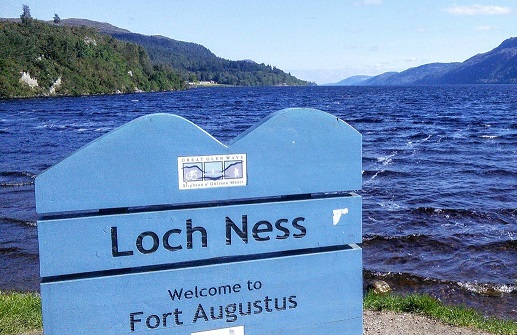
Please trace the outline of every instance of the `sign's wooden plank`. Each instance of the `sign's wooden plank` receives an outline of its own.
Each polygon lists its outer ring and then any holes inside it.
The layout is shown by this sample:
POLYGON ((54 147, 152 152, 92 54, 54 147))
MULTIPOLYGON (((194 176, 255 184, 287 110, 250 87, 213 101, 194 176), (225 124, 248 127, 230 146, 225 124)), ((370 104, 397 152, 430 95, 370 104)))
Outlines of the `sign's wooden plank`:
POLYGON ((329 198, 200 208, 77 218, 38 221, 40 268, 42 277, 165 264, 233 256, 258 254, 301 249, 343 245, 362 242, 362 227, 361 196, 355 195, 329 198), (57 254, 61 260, 56 261, 57 254))
POLYGON ((37 212, 41 214, 55 212, 84 211, 111 208, 191 203, 302 194, 357 190, 361 188, 361 135, 349 125, 332 115, 314 109, 286 109, 273 114, 235 140, 230 146, 223 145, 197 126, 178 116, 166 114, 154 114, 141 117, 103 136, 37 177, 35 185, 37 202, 37 212))
MULTIPOLYGON (((189 334, 233 327, 247 335, 270 334, 292 334, 303 335, 326 334, 362 334, 362 263, 360 247, 349 250, 200 267, 123 276, 105 277, 43 284, 41 288, 45 334, 105 335, 110 334, 189 334)), ((222 331, 218 334, 231 334, 222 331)))

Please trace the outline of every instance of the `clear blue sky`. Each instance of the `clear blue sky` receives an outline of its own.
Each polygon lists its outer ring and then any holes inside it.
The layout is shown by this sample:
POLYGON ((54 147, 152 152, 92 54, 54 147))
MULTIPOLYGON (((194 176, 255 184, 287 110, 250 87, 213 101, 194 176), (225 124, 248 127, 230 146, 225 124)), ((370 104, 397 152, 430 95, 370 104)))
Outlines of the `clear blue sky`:
POLYGON ((149 35, 162 35, 178 40, 194 42, 205 46, 218 56, 233 60, 248 59, 275 66, 305 80, 314 81, 319 84, 335 82, 353 75, 375 75, 389 71, 400 71, 426 63, 463 61, 476 54, 486 52, 498 46, 503 40, 517 35, 517 0, 323 0, 319 1, 299 0, 170 0, 101 0, 0 0, 0 17, 19 17, 24 3, 30 7, 32 18, 51 20, 56 12, 62 18, 83 18, 110 23, 133 32, 149 35))

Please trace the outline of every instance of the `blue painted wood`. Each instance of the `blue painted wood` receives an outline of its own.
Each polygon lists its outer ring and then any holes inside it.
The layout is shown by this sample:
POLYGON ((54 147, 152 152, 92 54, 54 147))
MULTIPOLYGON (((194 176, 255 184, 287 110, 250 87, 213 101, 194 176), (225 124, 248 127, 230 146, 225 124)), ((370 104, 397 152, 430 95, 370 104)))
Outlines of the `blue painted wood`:
POLYGON ((41 288, 45 334, 64 334, 91 335, 147 333, 152 334, 183 334, 242 325, 246 335, 271 334, 294 334, 303 335, 326 334, 362 334, 362 269, 361 250, 356 247, 350 250, 236 263, 148 273, 140 275, 121 277, 109 277, 44 284, 41 288), (222 319, 212 320, 209 308, 214 307, 214 316, 219 317, 219 306, 223 307, 222 319), (241 315, 239 309, 241 303, 243 314, 247 314, 249 301, 251 315, 241 315), (182 299, 178 300, 174 290, 183 292, 182 299), (199 310, 199 304, 206 314, 208 321, 199 310), (226 291, 217 291, 220 286, 227 286, 226 291), (170 291, 175 299, 171 300, 170 291), (164 313, 166 324, 164 328, 164 313))
POLYGON ((189 121, 175 115, 153 114, 137 119, 94 141, 36 178, 36 196, 37 212, 43 215, 38 223, 43 320, 45 334, 130 334, 134 333, 185 334, 235 326, 245 334, 362 334, 362 250, 355 243, 361 242, 361 197, 349 192, 361 188, 361 135, 344 122, 327 113, 310 109, 285 109, 269 116, 226 146, 189 121), (233 290, 228 292, 210 294, 211 287, 233 290), (250 307, 250 313, 238 312, 239 304, 250 307), (181 301, 172 293, 175 289, 185 292, 181 301), (114 214, 113 209, 130 208, 125 214, 114 214), (215 307, 213 319, 210 314, 210 307, 215 307), (199 309, 205 307, 206 319, 199 309), (220 305, 223 315, 217 318, 220 305))
POLYGON ((38 222, 38 234, 40 246, 40 272, 42 277, 173 263, 222 257, 255 254, 360 243, 362 239, 361 196, 352 195, 347 197, 239 205, 114 215, 54 220, 43 220, 38 222), (137 247, 138 237, 145 232, 152 232, 157 235, 145 234, 143 240, 143 251, 151 249, 157 241, 157 248, 155 252, 141 253, 137 247), (247 224, 247 238, 239 237, 238 232, 243 230, 243 214, 247 224), (191 226, 192 248, 188 249, 189 221, 191 226), (115 239, 118 252, 114 258, 112 247, 115 239), (230 245, 227 240, 227 223, 230 228, 230 245), (169 245, 164 244, 163 236, 168 236, 167 241, 169 245), (202 236, 206 236, 206 246, 203 246, 202 236), (56 255, 60 255, 60 260, 56 263, 56 255), (112 233, 116 228, 116 240, 112 233), (262 231, 254 236, 254 232, 262 231), (122 255, 128 252, 132 255, 122 255))
POLYGON ((89 210, 112 208, 186 203, 313 193, 357 190, 361 188, 361 135, 346 123, 332 115, 314 109, 285 109, 273 114, 232 142, 230 146, 223 145, 197 126, 178 116, 166 114, 156 114, 143 116, 99 138, 37 177, 35 183, 38 213, 44 213, 89 210), (200 155, 223 155, 228 154, 247 154, 247 186, 243 187, 179 190, 177 157, 200 155))

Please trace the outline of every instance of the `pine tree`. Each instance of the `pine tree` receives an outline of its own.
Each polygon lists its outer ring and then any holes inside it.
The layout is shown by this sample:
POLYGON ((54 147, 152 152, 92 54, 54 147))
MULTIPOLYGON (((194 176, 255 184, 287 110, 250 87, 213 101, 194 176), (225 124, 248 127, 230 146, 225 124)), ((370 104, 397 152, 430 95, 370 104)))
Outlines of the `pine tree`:
POLYGON ((30 13, 30 9, 29 6, 24 4, 22 8, 23 8, 23 11, 21 15, 20 16, 22 23, 28 23, 31 19, 32 21, 32 17, 30 13))

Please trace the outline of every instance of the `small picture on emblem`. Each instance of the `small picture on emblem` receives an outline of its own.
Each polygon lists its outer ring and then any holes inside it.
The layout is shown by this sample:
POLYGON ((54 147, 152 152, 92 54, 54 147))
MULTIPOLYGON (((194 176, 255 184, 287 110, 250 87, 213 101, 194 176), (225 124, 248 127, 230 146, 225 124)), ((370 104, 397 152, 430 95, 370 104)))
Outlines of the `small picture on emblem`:
POLYGON ((243 178, 243 164, 242 160, 236 160, 234 161, 225 161, 224 164, 225 165, 224 170, 224 178, 227 179, 236 179, 243 178))
POLYGON ((218 180, 223 178, 223 162, 221 161, 217 161, 215 162, 208 162, 204 164, 204 176, 205 180, 218 180))
POLYGON ((203 179, 203 172, 202 163, 184 163, 183 166, 183 182, 202 181, 203 179))

